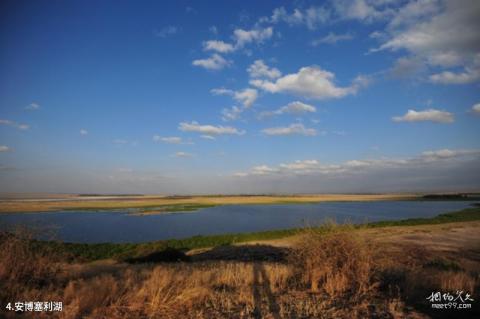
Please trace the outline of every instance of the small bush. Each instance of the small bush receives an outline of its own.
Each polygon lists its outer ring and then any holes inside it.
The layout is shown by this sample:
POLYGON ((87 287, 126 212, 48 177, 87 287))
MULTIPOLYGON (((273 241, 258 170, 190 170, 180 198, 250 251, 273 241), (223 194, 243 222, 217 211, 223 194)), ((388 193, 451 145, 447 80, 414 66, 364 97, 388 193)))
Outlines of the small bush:
POLYGON ((358 298, 366 295, 375 287, 374 278, 375 265, 372 246, 348 227, 332 225, 327 231, 320 232, 313 230, 307 232, 293 250, 290 260, 294 267, 296 278, 300 278, 300 283, 309 286, 312 292, 323 292, 332 297, 337 297, 346 294, 351 298, 358 298))

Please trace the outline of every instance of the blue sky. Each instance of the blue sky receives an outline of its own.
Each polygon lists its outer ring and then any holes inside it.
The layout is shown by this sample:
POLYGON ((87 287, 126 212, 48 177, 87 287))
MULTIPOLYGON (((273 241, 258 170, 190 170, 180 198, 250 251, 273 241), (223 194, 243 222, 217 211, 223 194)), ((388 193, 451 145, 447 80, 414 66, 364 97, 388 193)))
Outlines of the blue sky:
POLYGON ((317 2, 239 1, 108 1, 96 2, 74 1, 2 1, 0 14, 0 192, 198 193, 299 192, 368 192, 478 190, 480 186, 480 90, 480 4, 473 0, 451 1, 342 0, 317 2))

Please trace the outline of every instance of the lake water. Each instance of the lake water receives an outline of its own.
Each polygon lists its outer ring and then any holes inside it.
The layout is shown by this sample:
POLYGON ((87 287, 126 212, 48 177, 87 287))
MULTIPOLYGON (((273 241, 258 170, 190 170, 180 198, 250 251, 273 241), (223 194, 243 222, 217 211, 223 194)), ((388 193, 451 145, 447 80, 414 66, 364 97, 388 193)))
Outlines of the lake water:
POLYGON ((49 235, 53 227, 57 239, 69 242, 82 242, 86 243, 103 242, 143 242, 176 238, 183 238, 198 235, 249 232, 299 227, 307 225, 316 225, 330 218, 342 223, 346 221, 357 223, 369 221, 394 220, 422 217, 432 217, 442 213, 463 209, 471 205, 472 201, 381 201, 377 202, 336 202, 309 204, 255 205, 230 205, 207 208, 192 212, 151 215, 130 215, 127 210, 87 212, 83 211, 0 214, 0 229, 11 229, 19 224, 48 230, 49 235))

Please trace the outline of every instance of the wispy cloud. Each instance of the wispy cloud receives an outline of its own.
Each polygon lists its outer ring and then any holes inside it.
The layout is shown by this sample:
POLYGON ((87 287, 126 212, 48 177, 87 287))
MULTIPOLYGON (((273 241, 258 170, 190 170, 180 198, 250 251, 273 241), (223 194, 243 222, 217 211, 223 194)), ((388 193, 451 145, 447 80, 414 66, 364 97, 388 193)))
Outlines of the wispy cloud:
POLYGON ((185 152, 177 152, 173 155, 176 157, 183 158, 188 158, 193 157, 193 154, 185 152))
POLYGON ((85 129, 80 129, 79 134, 80 132, 80 135, 84 136, 88 135, 89 132, 85 129))
POLYGON ((293 101, 295 102, 291 102, 284 106, 274 111, 267 111, 260 113, 259 117, 262 118, 276 115, 289 114, 300 115, 308 113, 313 113, 317 112, 315 106, 311 105, 298 101, 293 101))
POLYGON ((299 175, 331 175, 358 174, 366 171, 378 169, 387 169, 428 165, 438 162, 453 161, 465 159, 480 159, 480 150, 476 149, 462 149, 458 150, 442 149, 433 151, 426 151, 416 156, 408 158, 389 158, 373 159, 351 160, 342 163, 326 164, 315 159, 301 160, 297 160, 293 162, 280 164, 276 166, 261 165, 252 167, 249 171, 235 173, 234 176, 240 177, 274 175, 280 176, 299 175))
POLYGON ((18 123, 13 121, 4 119, 0 119, 0 125, 3 125, 13 127, 20 130, 27 130, 30 128, 29 125, 25 124, 18 123))
POLYGON ((180 137, 163 137, 158 135, 154 135, 153 137, 153 141, 156 142, 162 142, 170 144, 181 144, 182 142, 182 138, 180 137))
POLYGON ((161 142, 169 144, 181 144, 185 145, 189 144, 190 145, 194 143, 191 141, 186 141, 181 138, 182 137, 173 136, 163 137, 159 135, 154 135, 152 139, 153 139, 154 142, 161 142))
POLYGON ((38 103, 34 102, 32 102, 32 103, 26 106, 25 109, 30 110, 36 110, 40 109, 40 105, 38 103))
POLYGON ((177 26, 169 25, 168 25, 159 30, 155 30, 154 33, 155 36, 163 38, 166 38, 175 34, 179 32, 179 28, 177 26))
POLYGON ((349 33, 342 34, 338 34, 331 32, 329 34, 321 38, 312 41, 311 43, 313 46, 317 46, 323 44, 335 44, 339 42, 352 40, 353 39, 353 35, 349 33))
POLYGON ((215 140, 217 139, 213 136, 209 135, 201 135, 200 137, 203 139, 211 140, 215 140))
POLYGON ((10 148, 9 147, 4 145, 0 145, 0 152, 6 152, 10 151, 10 148))
POLYGON ((227 126, 201 125, 195 121, 190 122, 192 123, 184 122, 179 123, 179 130, 187 132, 193 132, 200 133, 203 135, 242 135, 246 132, 233 127, 227 126))
POLYGON ((412 110, 408 110, 406 114, 402 116, 396 116, 392 118, 393 121, 398 122, 417 122, 428 121, 440 123, 450 123, 454 122, 454 116, 451 112, 442 111, 434 109, 425 109, 427 110, 418 111, 412 110))
POLYGON ((296 135, 313 136, 317 135, 317 133, 316 129, 310 128, 306 128, 303 124, 299 123, 295 123, 290 125, 286 127, 275 127, 263 129, 262 132, 267 135, 275 136, 296 135))

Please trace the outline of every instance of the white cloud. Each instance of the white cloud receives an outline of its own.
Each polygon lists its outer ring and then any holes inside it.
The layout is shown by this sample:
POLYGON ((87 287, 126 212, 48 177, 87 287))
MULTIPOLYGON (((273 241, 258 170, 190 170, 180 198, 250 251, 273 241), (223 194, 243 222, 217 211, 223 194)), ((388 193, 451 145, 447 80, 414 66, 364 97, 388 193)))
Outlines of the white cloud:
POLYGON ((232 63, 231 62, 227 60, 220 55, 215 53, 216 54, 212 54, 209 58, 203 59, 198 59, 193 61, 191 65, 202 67, 208 70, 220 70, 230 65, 232 63))
POLYGON ((441 150, 430 151, 426 151, 422 153, 422 159, 425 161, 429 162, 437 160, 454 158, 463 156, 479 154, 479 150, 457 150, 443 149, 439 149, 441 150))
POLYGON ((464 71, 451 71, 437 72, 429 78, 433 83, 450 84, 464 84, 478 81, 480 77, 480 26, 480 2, 476 0, 446 0, 442 1, 428 0, 420 0, 407 4, 396 11, 387 28, 388 34, 379 48, 370 50, 374 52, 383 50, 398 51, 404 50, 419 58, 426 64, 434 68, 440 68, 463 67, 464 71))
POLYGON ((315 106, 303 103, 299 101, 294 101, 274 111, 261 112, 260 117, 287 114, 292 114, 299 115, 307 113, 312 113, 316 112, 316 110, 315 106))
POLYGON ((25 109, 30 110, 36 110, 40 109, 40 105, 38 103, 34 102, 32 102, 32 103, 25 107, 25 109))
POLYGON ((6 152, 10 151, 10 148, 9 147, 4 145, 0 145, 0 152, 6 152))
POLYGON ((250 88, 246 88, 246 89, 240 91, 236 91, 234 94, 234 99, 242 103, 245 108, 247 108, 251 107, 256 100, 258 96, 258 91, 255 89, 250 88))
POLYGON ((233 97, 233 99, 242 104, 244 108, 248 108, 251 107, 258 97, 258 92, 256 89, 248 88, 242 90, 236 91, 224 88, 215 88, 209 91, 214 95, 228 95, 233 97))
POLYGON ((434 83, 447 84, 465 84, 475 82, 480 79, 480 68, 474 69, 468 67, 462 72, 457 73, 449 71, 444 71, 440 73, 430 75, 429 80, 434 83))
POLYGON ((248 67, 247 71, 252 78, 267 78, 274 79, 279 77, 282 75, 280 71, 276 68, 271 68, 266 65, 263 60, 256 60, 255 62, 248 67))
POLYGON ((158 135, 154 135, 153 137, 153 141, 156 142, 161 142, 169 144, 182 144, 183 142, 182 138, 173 136, 174 137, 163 137, 158 135))
POLYGON ((329 34, 324 37, 312 41, 311 43, 313 46, 317 46, 321 44, 334 44, 338 42, 352 40, 354 36, 348 33, 342 34, 336 34, 332 32, 329 33, 329 34))
POLYGON ((158 31, 158 30, 154 32, 155 36, 163 38, 165 38, 175 34, 179 31, 179 28, 175 26, 171 25, 163 27, 161 30, 158 31))
POLYGON ((239 29, 235 29, 233 33, 233 37, 235 41, 235 49, 239 49, 243 48, 246 44, 253 43, 261 43, 266 40, 272 37, 273 33, 273 27, 268 27, 266 28, 260 28, 249 30, 239 29))
POLYGON ((315 159, 301 160, 297 160, 293 162, 280 164, 275 167, 266 165, 256 166, 245 172, 238 172, 233 175, 239 177, 276 175, 277 176, 302 175, 334 175, 357 174, 375 170, 388 168, 392 169, 397 168, 412 168, 427 165, 429 166, 435 163, 445 162, 460 161, 464 159, 480 158, 480 150, 476 149, 459 150, 441 149, 442 150, 426 151, 416 156, 408 158, 389 158, 373 159, 351 160, 341 163, 325 164, 315 159))
POLYGON ((275 127, 263 129, 262 132, 267 135, 275 136, 294 135, 314 136, 317 134, 316 130, 312 128, 308 128, 304 127, 304 125, 299 123, 295 123, 290 125, 286 127, 275 127))
POLYGON ((206 51, 216 51, 222 53, 228 53, 234 51, 234 48, 232 44, 227 43, 223 41, 215 40, 211 40, 203 42, 203 49, 206 51))
POLYGON ((279 93, 284 92, 303 97, 321 100, 321 99, 340 98, 351 94, 355 94, 362 86, 366 85, 366 78, 362 77, 357 77, 349 87, 338 87, 335 83, 335 75, 328 71, 324 70, 317 66, 310 66, 308 67, 302 67, 297 73, 289 74, 279 78, 274 82, 266 80, 256 79, 250 81, 250 84, 271 93, 279 93))
POLYGON ((365 21, 370 22, 376 20, 383 19, 391 15, 392 11, 388 8, 382 7, 385 3, 385 1, 359 0, 337 0, 333 1, 333 5, 336 12, 340 19, 348 19, 365 21))
POLYGON ((175 157, 184 158, 188 158, 193 157, 193 154, 185 152, 176 152, 175 155, 175 157))
POLYGON ((8 126, 13 127, 20 130, 27 130, 31 127, 28 126, 30 125, 18 123, 10 120, 0 119, 0 125, 4 125, 8 126))
POLYGON ((218 33, 218 29, 217 27, 213 25, 214 26, 210 26, 209 29, 209 30, 212 34, 217 35, 218 33))
POLYGON ((478 103, 472 106, 472 112, 479 114, 480 114, 480 103, 478 103))
POLYGON ((200 137, 203 139, 211 140, 215 140, 217 139, 213 136, 209 135, 201 135, 200 137))
POLYGON ((444 111, 433 109, 428 109, 421 111, 409 110, 405 115, 401 116, 396 116, 391 119, 396 122, 411 122, 428 121, 440 123, 451 123, 454 121, 454 117, 452 113, 444 111))
POLYGON ((234 106, 230 108, 224 108, 222 111, 222 120, 227 121, 231 121, 239 119, 243 111, 244 110, 236 106, 234 106))
POLYGON ((88 131, 84 129, 80 129, 79 133, 83 136, 88 135, 88 131))
POLYGON ((284 7, 274 9, 271 17, 261 19, 261 22, 265 22, 274 23, 284 22, 292 26, 297 25, 303 25, 312 30, 317 28, 317 27, 326 23, 330 20, 331 16, 331 10, 327 8, 323 7, 315 7, 313 6, 306 9, 302 9, 296 8, 290 13, 287 12, 284 7))
POLYGON ((203 125, 201 125, 197 122, 193 121, 191 123, 183 122, 179 123, 179 130, 189 132, 195 132, 200 133, 203 135, 242 135, 246 132, 233 127, 225 126, 203 125))

